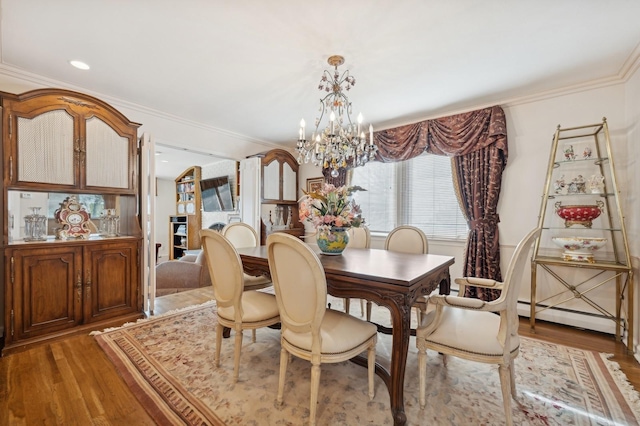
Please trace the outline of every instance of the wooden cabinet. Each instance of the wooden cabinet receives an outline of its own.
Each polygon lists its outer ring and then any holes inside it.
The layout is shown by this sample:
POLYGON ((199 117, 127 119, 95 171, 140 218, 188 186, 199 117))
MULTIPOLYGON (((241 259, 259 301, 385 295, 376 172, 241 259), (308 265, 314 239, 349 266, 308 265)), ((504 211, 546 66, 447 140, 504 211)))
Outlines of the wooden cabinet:
POLYGON ((201 245, 199 231, 202 227, 202 215, 201 210, 202 204, 200 183, 201 179, 201 167, 195 166, 187 169, 179 176, 175 179, 176 191, 176 215, 169 216, 169 242, 170 246, 169 251, 170 259, 177 259, 183 256, 185 250, 193 250, 200 249, 201 245))
POLYGON ((135 194, 137 190, 137 167, 136 162, 138 124, 130 122, 120 113, 108 104, 87 95, 59 89, 41 89, 18 95, 2 93, 3 123, 4 183, 14 188, 55 190, 135 194))
POLYGON ((142 233, 140 213, 141 203, 137 130, 139 125, 130 121, 111 106, 91 96, 59 89, 41 89, 17 95, 0 92, 3 158, 2 219, 3 228, 0 293, 1 327, 4 331, 3 355, 28 345, 67 334, 116 326, 143 316, 142 270, 141 265, 142 233), (91 234, 75 237, 55 232, 62 225, 54 213, 60 201, 71 195, 80 199, 91 200, 91 206, 86 206, 90 216, 91 234), (37 240, 25 239, 24 220, 35 205, 46 217, 46 236, 37 240), (106 213, 117 216, 118 232, 101 232, 101 217, 106 213))
POLYGON ((23 247, 8 249, 5 256, 7 266, 5 280, 8 285, 5 292, 9 319, 5 337, 4 354, 19 346, 78 331, 93 325, 106 324, 114 317, 123 322, 140 318, 139 301, 138 241, 125 239, 129 241, 97 242, 93 241, 62 244, 49 243, 37 244, 27 244, 23 247))
POLYGON ((260 208, 261 222, 261 243, 265 244, 267 235, 271 232, 285 232, 299 237, 304 234, 304 228, 299 221, 298 208, 298 172, 299 166, 296 160, 289 152, 279 149, 274 149, 263 154, 261 160, 261 204, 260 208))

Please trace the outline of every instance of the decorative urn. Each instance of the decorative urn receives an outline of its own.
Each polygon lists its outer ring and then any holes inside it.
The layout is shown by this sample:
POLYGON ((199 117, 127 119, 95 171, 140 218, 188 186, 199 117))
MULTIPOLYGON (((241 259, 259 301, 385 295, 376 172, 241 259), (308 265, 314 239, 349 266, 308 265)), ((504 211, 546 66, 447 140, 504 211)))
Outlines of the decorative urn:
POLYGON ((604 203, 598 199, 595 205, 574 205, 562 206, 560 201, 556 202, 555 207, 556 214, 560 217, 565 220, 565 227, 569 227, 576 224, 582 225, 588 228, 591 228, 593 220, 600 216, 604 207, 604 203))

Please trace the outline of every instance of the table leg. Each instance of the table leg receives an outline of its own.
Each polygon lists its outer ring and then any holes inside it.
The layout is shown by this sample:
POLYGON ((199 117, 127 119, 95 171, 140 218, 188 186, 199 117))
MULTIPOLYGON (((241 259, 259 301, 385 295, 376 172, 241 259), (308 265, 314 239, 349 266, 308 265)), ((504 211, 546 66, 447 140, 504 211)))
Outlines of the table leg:
POLYGON ((390 403, 395 425, 405 425, 407 421, 404 406, 404 382, 410 335, 410 323, 411 309, 410 305, 401 295, 396 298, 388 299, 389 304, 386 304, 390 311, 393 328, 392 337, 392 346, 390 380, 389 393, 390 391, 390 403))

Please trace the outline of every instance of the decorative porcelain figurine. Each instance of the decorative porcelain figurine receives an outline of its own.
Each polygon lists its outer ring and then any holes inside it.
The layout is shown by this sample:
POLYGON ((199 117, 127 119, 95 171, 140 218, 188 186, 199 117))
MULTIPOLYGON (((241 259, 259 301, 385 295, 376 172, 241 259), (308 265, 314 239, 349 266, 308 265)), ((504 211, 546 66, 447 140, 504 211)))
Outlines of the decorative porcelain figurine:
POLYGON ((588 185, 589 190, 591 193, 600 194, 604 193, 604 176, 598 174, 594 175, 593 175, 589 178, 588 185))
POLYGON ((592 155, 592 151, 590 147, 588 146, 584 148, 583 155, 583 159, 590 159, 592 155))
POLYGON ((561 194, 564 189, 565 185, 564 175, 562 175, 559 179, 555 181, 554 186, 555 194, 561 194))
POLYGON ((576 156, 573 149, 573 145, 571 145, 567 148, 565 148, 564 153, 565 159, 570 161, 575 160, 576 156))

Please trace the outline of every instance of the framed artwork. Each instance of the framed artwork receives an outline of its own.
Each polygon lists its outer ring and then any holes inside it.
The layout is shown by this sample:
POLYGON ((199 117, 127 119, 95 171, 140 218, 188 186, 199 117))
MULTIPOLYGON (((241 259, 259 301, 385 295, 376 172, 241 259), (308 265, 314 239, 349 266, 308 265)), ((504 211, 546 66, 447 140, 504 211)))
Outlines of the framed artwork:
POLYGON ((311 178, 307 179, 307 192, 313 192, 321 190, 324 183, 324 177, 319 177, 315 178, 311 178))

